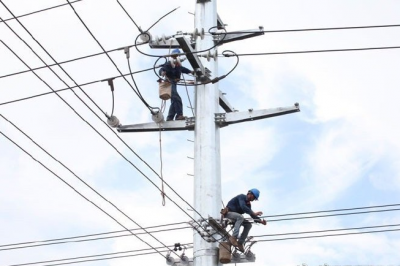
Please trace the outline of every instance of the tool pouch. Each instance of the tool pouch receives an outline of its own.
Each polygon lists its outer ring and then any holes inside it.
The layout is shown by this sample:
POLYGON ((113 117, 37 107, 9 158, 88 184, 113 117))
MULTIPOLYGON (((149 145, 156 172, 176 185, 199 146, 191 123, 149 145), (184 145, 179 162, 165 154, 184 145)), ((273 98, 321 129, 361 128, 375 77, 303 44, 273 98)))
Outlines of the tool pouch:
POLYGON ((159 97, 163 100, 169 100, 171 97, 171 83, 167 81, 160 81, 159 84, 159 97))

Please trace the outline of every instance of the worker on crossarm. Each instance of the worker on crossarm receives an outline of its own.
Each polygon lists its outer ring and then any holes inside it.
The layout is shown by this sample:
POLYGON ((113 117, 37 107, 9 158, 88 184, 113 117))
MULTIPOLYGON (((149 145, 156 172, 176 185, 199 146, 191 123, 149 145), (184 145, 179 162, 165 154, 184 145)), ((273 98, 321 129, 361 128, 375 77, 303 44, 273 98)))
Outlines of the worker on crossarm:
POLYGON ((233 231, 232 236, 229 240, 231 244, 237 247, 240 251, 244 252, 244 248, 243 244, 245 241, 252 226, 252 225, 249 221, 245 220, 242 214, 246 213, 250 215, 254 220, 256 222, 266 225, 266 221, 264 219, 260 219, 260 217, 263 213, 260 211, 256 212, 252 211, 251 206, 251 202, 258 199, 261 192, 257 189, 253 188, 248 191, 247 195, 241 194, 233 198, 229 201, 225 209, 225 218, 231 219, 234 223, 234 227, 233 231), (241 226, 243 226, 243 230, 239 238, 239 231, 241 226))
POLYGON ((171 59, 167 62, 160 68, 159 73, 162 76, 166 76, 167 81, 171 82, 171 104, 169 110, 168 115, 166 120, 168 121, 177 120, 185 120, 185 117, 183 115, 182 100, 177 91, 177 83, 180 79, 182 73, 189 74, 189 73, 194 74, 194 71, 192 71, 187 68, 183 67, 179 59, 178 54, 180 54, 180 49, 174 49, 171 53, 171 59))

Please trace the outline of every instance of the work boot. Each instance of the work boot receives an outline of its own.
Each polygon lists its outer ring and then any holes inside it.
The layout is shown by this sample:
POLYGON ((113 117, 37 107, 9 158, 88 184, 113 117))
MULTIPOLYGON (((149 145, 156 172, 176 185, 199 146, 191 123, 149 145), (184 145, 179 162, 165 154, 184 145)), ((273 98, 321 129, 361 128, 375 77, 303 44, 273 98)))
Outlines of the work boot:
POLYGON ((245 250, 243 244, 238 243, 238 244, 237 248, 242 252, 246 251, 245 250))
POLYGON ((238 247, 239 244, 238 243, 236 238, 232 236, 230 238, 229 236, 229 241, 233 246, 238 247))
POLYGON ((181 115, 178 116, 174 119, 177 120, 184 120, 187 118, 185 116, 181 115))

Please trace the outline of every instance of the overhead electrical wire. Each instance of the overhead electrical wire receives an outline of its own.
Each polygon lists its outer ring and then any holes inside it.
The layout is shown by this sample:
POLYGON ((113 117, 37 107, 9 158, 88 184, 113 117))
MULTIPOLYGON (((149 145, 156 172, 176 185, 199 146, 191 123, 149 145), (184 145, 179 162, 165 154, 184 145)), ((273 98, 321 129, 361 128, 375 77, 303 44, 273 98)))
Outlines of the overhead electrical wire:
MULTIPOLYGON (((62 4, 58 5, 43 9, 32 12, 25 14, 10 18, 2 20, 0 20, 0 23, 5 21, 9 21, 17 18, 21 18, 27 16, 39 13, 53 9, 61 7, 68 5, 68 3, 64 3, 66 4, 62 4)), ((73 3, 80 2, 84 0, 75 0, 71 2, 73 3)))
MULTIPOLYGON (((114 256, 113 255, 123 254, 135 252, 141 252, 151 250, 151 249, 148 248, 144 249, 140 249, 120 252, 106 253, 101 254, 84 256, 67 258, 63 259, 51 260, 32 262, 24 263, 9 265, 7 266, 23 266, 39 264, 50 263, 52 264, 46 264, 46 266, 62 265, 79 263, 97 261, 112 259, 131 257, 143 255, 148 255, 158 253, 154 251, 150 252, 137 254, 117 256, 114 256), (103 257, 105 256, 113 256, 104 258, 90 259, 89 258, 103 257)), ((168 252, 168 250, 163 247, 154 247, 160 252, 168 252)), ((192 242, 188 244, 183 244, 187 249, 191 249, 192 242)), ((174 247, 174 244, 167 247, 174 247)))
MULTIPOLYGON (((68 240, 74 240, 70 242, 79 242, 97 240, 120 237, 125 236, 130 236, 128 234, 106 237, 94 238, 90 238, 90 237, 122 233, 126 232, 124 229, 119 231, 114 231, 102 233, 93 234, 77 236, 61 238, 53 239, 38 241, 33 241, 18 243, 4 245, 0 245, 0 251, 10 249, 18 249, 19 247, 14 246, 29 245, 33 246, 24 246, 20 248, 31 247, 35 247, 36 244, 41 245, 50 245, 53 243, 47 243, 50 242, 60 241, 53 244, 58 244, 71 243, 67 241, 63 242, 61 241, 68 240), (89 238, 87 239, 75 240, 73 239, 79 239, 81 238, 89 238)), ((400 204, 389 204, 385 205, 380 205, 350 208, 327 210, 308 212, 293 213, 264 216, 264 218, 277 217, 292 216, 296 216, 308 214, 312 214, 332 212, 339 212, 357 210, 363 209, 382 208, 392 207, 396 206, 400 206, 400 204)), ((159 225, 146 227, 145 229, 151 229, 155 228, 166 227, 176 225, 186 224, 189 222, 178 222, 176 223, 165 224, 159 225)), ((189 227, 179 227, 181 228, 164 229, 167 230, 176 230, 185 229, 189 227)), ((129 230, 133 231, 142 230, 139 228, 129 230)), ((163 229, 159 231, 152 231, 152 233, 164 231, 163 229)), ((365 212, 364 214, 370 212, 365 212)))
POLYGON ((181 7, 178 7, 174 9, 164 15, 149 27, 145 32, 147 32, 152 28, 159 22, 164 18, 175 11, 181 7))
MULTIPOLYGON (((97 80, 85 83, 79 84, 74 86, 70 86, 66 88, 56 90, 49 92, 34 95, 22 98, 1 103, 0 102, 0 106, 8 104, 22 101, 51 94, 55 93, 56 92, 60 92, 73 89, 73 88, 77 88, 85 86, 94 84, 99 82, 103 82, 108 80, 111 79, 115 79, 123 77, 120 75, 116 76, 105 79, 97 80)), ((125 74, 123 76, 127 76, 132 74, 136 74, 148 71, 153 70, 153 66, 152 68, 150 68, 125 74)), ((54 65, 49 65, 44 67, 50 67, 56 65, 55 63, 54 65)), ((29 69, 27 72, 31 72, 29 69)), ((158 67, 160 66, 156 66, 156 68, 158 67)), ((32 69, 32 71, 34 70, 36 69, 32 69)))
MULTIPOLYGON (((17 126, 1 114, 0 116, 9 123, 38 147, 40 149, 69 172, 82 183, 102 199, 107 202, 113 207, 121 214, 132 222, 142 230, 148 234, 154 239, 166 247, 159 239, 155 237, 144 228, 140 225, 124 212, 113 203, 101 194, 86 182, 67 166, 57 159, 45 149, 36 142, 33 139, 17 126)), ((101 208, 82 194, 83 193, 77 193, 87 200, 104 213, 115 221, 132 235, 136 237, 151 248, 152 246, 141 238, 137 236, 139 234, 135 234, 115 218, 101 208)), ((67 182, 57 175, 57 177, 61 180, 76 192, 78 192, 74 187, 68 184, 67 182)), ((23 150, 25 152, 33 158, 30 154, 23 150)), ((45 164, 39 163, 43 166, 45 164)), ((46 166, 45 169, 49 170, 46 166)))
MULTIPOLYGON (((103 51, 123 78, 135 93, 141 100, 143 103, 150 111, 153 114, 158 113, 154 110, 158 110, 161 108, 150 106, 144 99, 139 97, 138 88, 135 89, 129 81, 125 78, 115 62, 114 61, 108 54, 104 48, 91 31, 77 12, 74 7, 69 0, 66 0, 81 23, 86 29, 88 32, 103 51)), ((135 42, 136 46, 137 42, 135 42)))
MULTIPOLYGON (((396 211, 400 210, 400 208, 398 208, 396 209, 375 210, 361 212, 345 213, 334 214, 324 215, 311 216, 301 217, 284 218, 278 219, 268 219, 268 222, 284 221, 293 220, 304 219, 319 218, 336 216, 340 216, 358 214, 372 213, 381 212, 396 211)), ((260 216, 260 218, 266 218, 269 216, 260 216)))
MULTIPOLYGON (((0 245, 0 251, 28 248, 42 246, 61 244, 74 243, 93 241, 115 238, 129 236, 132 234, 121 234, 122 233, 126 233, 126 230, 119 230, 115 231, 103 233, 91 234, 68 237, 53 239, 33 241, 17 243, 10 244, 0 245), (104 236, 105 235, 112 235, 114 236, 104 236), (97 237, 99 236, 103 236, 105 237, 97 237), (118 234, 120 235, 113 235, 114 234, 118 234)), ((144 229, 153 229, 163 227, 168 227, 174 225, 189 224, 186 222, 180 222, 178 223, 174 223, 154 226, 144 227, 144 229)), ((184 229, 193 228, 191 227, 179 227, 177 228, 173 228, 154 230, 149 233, 156 233, 160 232, 180 230, 184 229)), ((135 229, 130 229, 130 231, 139 231, 143 229, 137 228, 135 229)), ((144 232, 139 232, 138 234, 147 234, 144 232)))
MULTIPOLYGON (((399 49, 400 47, 400 46, 390 46, 388 47, 376 47, 360 48, 340 49, 317 50, 299 51, 276 52, 255 53, 249 53, 235 54, 238 56, 254 56, 273 55, 296 54, 320 53, 337 52, 348 52, 363 51, 378 50, 395 49, 399 49)), ((231 55, 219 55, 219 57, 229 57, 233 55, 231 55)))
MULTIPOLYGON (((311 236, 304 236, 285 238, 263 239, 258 239, 256 243, 266 242, 270 242, 288 240, 304 239, 325 237, 354 235, 365 234, 377 233, 388 232, 400 231, 400 229, 385 229, 383 230, 378 230, 358 232, 347 233, 337 234, 315 235, 311 236)), ((297 232, 278 234, 265 235, 261 235, 253 236, 255 238, 259 238, 269 236, 280 236, 298 234, 322 233, 327 232, 333 232, 353 230, 359 230, 377 228, 389 227, 400 226, 400 224, 394 224, 390 225, 370 226, 362 227, 348 228, 338 229, 334 229, 315 231, 297 232)), ((28 263, 8 265, 9 266, 21 266, 32 265, 41 263, 58 262, 69 260, 75 260, 87 258, 92 258, 104 256, 109 256, 133 252, 146 251, 151 249, 139 249, 141 250, 136 250, 102 254, 78 257, 71 258, 46 261, 28 263)), ((82 260, 57 264, 51 264, 47 266, 50 266, 77 263, 81 263, 85 262, 103 260, 139 255, 135 254, 135 255, 116 256, 112 257, 95 259, 87 260, 82 260)), ((139 254, 142 255, 148 255, 156 253, 154 251, 150 253, 145 253, 139 254)), ((194 243, 188 243, 183 245, 187 246, 191 245, 194 243)), ((158 247, 155 249, 160 249, 164 247, 158 247)), ((191 246, 186 248, 192 248, 191 246)))
POLYGON ((230 34, 251 33, 260 33, 258 32, 267 33, 276 33, 297 32, 318 31, 344 30, 367 29, 380 28, 400 27, 400 24, 389 24, 387 25, 378 25, 358 26, 337 27, 317 28, 293 29, 275 30, 270 30, 250 31, 236 31, 220 33, 216 32, 210 34, 214 35, 225 34, 229 35, 230 34))
MULTIPOLYGON (((77 190, 70 184, 41 162, 34 157, 27 151, 1 131, 0 132, 1 136, 2 135, 16 146, 25 153, 51 173, 73 190, 87 201, 91 203, 98 209, 108 216, 122 227, 129 232, 130 232, 128 228, 126 227, 120 222, 99 206, 93 202, 91 201, 85 196, 77 190)), ((132 233, 132 234, 144 243, 150 247, 157 251, 153 246, 148 243, 144 240, 132 233)), ((162 256, 165 257, 161 252, 157 252, 162 256)))
POLYGON ((272 234, 260 235, 252 236, 256 238, 275 236, 284 236, 288 235, 305 234, 317 233, 334 232, 339 231, 358 230, 369 229, 387 227, 395 227, 400 226, 400 224, 392 224, 388 225, 371 226, 359 227, 350 228, 338 229, 332 229, 324 230, 312 231, 294 232, 288 233, 272 234))
MULTIPOLYGON (((105 51, 101 44, 100 43, 96 38, 82 19, 77 12, 69 0, 66 0, 69 4, 75 14, 86 29, 93 38, 103 50, 104 51, 105 51)), ((182 200, 190 206, 190 204, 188 204, 186 200, 185 200, 178 194, 157 174, 161 181, 165 184, 182 200)), ((122 74, 121 72, 115 63, 108 54, 106 54, 112 62, 120 74, 121 76, 122 74)), ((193 210, 204 220, 206 220, 201 214, 192 207, 193 210)), ((161 109, 157 107, 150 107, 148 104, 148 107, 153 114, 153 109, 161 109)), ((136 93, 137 93, 132 86, 124 76, 123 77, 126 81, 136 93)), ((194 222, 195 222, 200 226, 202 227, 198 222, 192 218, 194 222)), ((161 189, 158 186, 153 183, 159 190, 161 189)), ((172 201, 166 194, 165 195, 168 199, 172 201)), ((135 44, 137 43, 137 39, 136 38, 135 44)), ((160 192, 163 193, 162 189, 160 192)), ((137 46, 135 46, 136 48, 137 50, 137 46)))
MULTIPOLYGON (((140 173, 161 192, 160 188, 151 180, 135 165, 129 160, 97 130, 89 123, 73 108, 59 95, 56 92, 56 95, 66 103, 76 114, 94 130, 115 150, 130 164, 140 173)), ((160 175, 143 160, 137 153, 133 151, 131 147, 124 142, 111 128, 107 126, 132 152, 156 174, 159 179, 161 179, 160 175)), ((166 182, 163 179, 162 182, 168 186, 181 200, 189 206, 204 220, 205 220, 199 212, 197 211, 184 199, 166 182)), ((199 222, 195 220, 180 206, 167 195, 164 195, 196 223, 202 228, 203 228, 199 222)), ((0 40, 14 55, 30 69, 31 69, 10 47, 0 40)), ((17 20, 19 23, 41 47, 51 57, 50 55, 44 48, 33 36, 23 25, 17 18, 17 20)), ((105 123, 73 90, 72 91, 92 112, 104 123, 105 123)), ((22 41, 40 58, 28 44, 16 33, 5 23, 16 35, 22 41)), ((33 71, 32 72, 54 92, 54 89, 50 86, 33 71)), ((49 68, 56 76, 68 86, 51 68, 49 68)), ((12 14, 13 14, 1 0, 0 1, 4 7, 12 14)), ((76 83, 61 66, 59 66, 69 77, 72 80, 76 83)), ((81 89, 90 100, 94 102, 85 92, 81 89)), ((95 105, 101 110, 97 104, 95 105)), ((46 64, 43 60, 41 61, 46 64)))
POLYGON ((130 19, 134 24, 137 27, 138 31, 142 33, 143 31, 136 23, 130 15, 126 10, 123 5, 118 1, 120 0, 116 0, 119 5, 123 10, 125 13, 130 19))

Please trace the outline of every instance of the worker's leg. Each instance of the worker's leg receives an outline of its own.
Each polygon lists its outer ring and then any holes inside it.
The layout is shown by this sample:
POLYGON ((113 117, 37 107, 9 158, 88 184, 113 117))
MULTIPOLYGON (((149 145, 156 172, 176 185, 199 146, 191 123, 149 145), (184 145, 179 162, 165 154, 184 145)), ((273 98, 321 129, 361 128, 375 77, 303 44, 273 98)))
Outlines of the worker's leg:
POLYGON ((243 221, 244 221, 244 217, 240 214, 235 212, 229 212, 224 216, 227 218, 233 220, 235 224, 234 225, 234 229, 232 235, 233 237, 238 238, 240 227, 241 226, 243 221))
POLYGON ((182 101, 177 91, 177 86, 175 82, 171 82, 171 103, 168 114, 167 119, 167 121, 172 121, 177 113, 179 116, 178 110, 179 112, 179 107, 180 105, 180 110, 182 110, 182 101))
POLYGON ((243 244, 245 241, 252 226, 253 225, 249 222, 245 220, 245 221, 242 222, 243 230, 240 237, 238 241, 239 244, 243 244))

